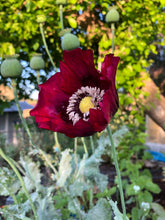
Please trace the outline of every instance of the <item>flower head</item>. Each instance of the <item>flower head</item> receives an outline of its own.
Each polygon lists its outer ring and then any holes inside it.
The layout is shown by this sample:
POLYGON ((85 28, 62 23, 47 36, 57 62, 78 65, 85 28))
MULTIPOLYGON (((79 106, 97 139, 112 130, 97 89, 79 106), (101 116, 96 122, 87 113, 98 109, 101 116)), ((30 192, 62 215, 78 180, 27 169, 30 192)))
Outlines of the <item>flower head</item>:
POLYGON ((142 202, 141 204, 141 208, 145 211, 148 211, 146 210, 150 209, 150 204, 146 202, 142 202))
POLYGON ((30 112, 31 116, 35 116, 35 119, 39 127, 50 130, 63 133, 70 137, 87 136, 94 134, 96 132, 100 132, 106 128, 112 117, 116 112, 118 108, 118 97, 115 85, 115 78, 117 66, 119 61, 119 57, 114 57, 113 54, 106 55, 105 59, 102 65, 101 72, 96 69, 94 63, 92 50, 88 50, 84 51, 79 48, 77 49, 63 52, 63 57, 64 61, 60 63, 60 71, 53 76, 47 81, 39 86, 39 97, 37 105, 30 112))
POLYGON ((134 185, 133 188, 136 194, 140 189, 140 187, 138 185, 134 185))

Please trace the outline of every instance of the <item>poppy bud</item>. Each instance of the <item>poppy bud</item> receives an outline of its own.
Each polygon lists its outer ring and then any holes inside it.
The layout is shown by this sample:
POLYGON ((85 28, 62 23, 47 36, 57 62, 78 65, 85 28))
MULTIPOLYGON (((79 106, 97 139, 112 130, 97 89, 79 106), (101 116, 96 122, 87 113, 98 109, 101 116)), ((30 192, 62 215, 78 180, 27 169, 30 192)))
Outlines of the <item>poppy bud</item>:
POLYGON ((37 21, 38 23, 42 23, 46 21, 46 16, 44 15, 37 15, 37 21))
POLYGON ((62 39, 61 45, 63 50, 72 50, 77 48, 80 47, 80 43, 78 38, 74 34, 68 33, 64 34, 64 35, 62 39))
POLYGON ((114 8, 112 8, 112 10, 111 8, 107 14, 105 19, 107 23, 114 23, 119 21, 119 15, 118 11, 114 8))
POLYGON ((37 53, 39 54, 34 54, 30 61, 30 67, 35 70, 39 70, 44 68, 45 67, 45 63, 42 57, 42 54, 41 54, 37 53))
POLYGON ((14 55, 10 55, 5 57, 7 58, 2 62, 1 67, 1 73, 3 77, 8 78, 6 77, 14 78, 18 76, 22 73, 22 67, 20 63, 17 58, 18 57, 20 56, 16 54, 14 55))
POLYGON ((56 4, 59 5, 65 5, 67 2, 67 0, 56 0, 56 4))

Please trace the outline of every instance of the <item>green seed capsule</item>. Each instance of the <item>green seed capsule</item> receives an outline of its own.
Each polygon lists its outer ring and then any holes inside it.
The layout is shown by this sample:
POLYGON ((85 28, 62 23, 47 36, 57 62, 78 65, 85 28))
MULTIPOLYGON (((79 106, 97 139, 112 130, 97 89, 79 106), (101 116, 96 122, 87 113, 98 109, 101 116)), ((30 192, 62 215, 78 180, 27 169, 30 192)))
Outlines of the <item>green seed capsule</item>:
POLYGON ((1 72, 2 76, 6 78, 10 77, 11 78, 15 78, 20 75, 21 75, 22 71, 22 67, 20 63, 17 58, 18 57, 20 56, 16 54, 15 55, 7 56, 6 55, 6 59, 2 62, 1 67, 1 72))
POLYGON ((37 21, 38 23, 42 23, 46 21, 46 16, 44 15, 37 15, 37 21))
POLYGON ((107 23, 114 23, 119 21, 119 15, 118 11, 114 8, 110 9, 110 10, 107 14, 105 19, 107 23))
POLYGON ((45 65, 45 62, 42 57, 42 54, 34 54, 30 61, 30 65, 31 69, 37 70, 44 69, 45 65))
POLYGON ((67 4, 67 0, 56 0, 56 4, 59 5, 63 5, 67 4))
POLYGON ((80 47, 80 43, 78 38, 74 34, 68 33, 64 34, 64 35, 62 39, 61 45, 63 50, 72 50, 77 48, 80 47))

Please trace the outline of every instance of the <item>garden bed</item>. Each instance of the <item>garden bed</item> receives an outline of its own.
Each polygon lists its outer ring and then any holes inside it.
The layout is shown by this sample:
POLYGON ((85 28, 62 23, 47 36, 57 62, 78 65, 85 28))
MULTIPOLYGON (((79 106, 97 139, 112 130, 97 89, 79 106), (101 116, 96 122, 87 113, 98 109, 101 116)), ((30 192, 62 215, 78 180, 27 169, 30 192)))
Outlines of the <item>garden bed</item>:
MULTIPOLYGON (((159 185, 161 192, 158 194, 154 194, 153 196, 154 202, 158 203, 165 208, 165 173, 163 176, 163 169, 165 169, 165 164, 164 162, 154 161, 150 160, 152 161, 145 161, 145 168, 149 169, 152 175, 153 182, 159 185)), ((113 186, 115 175, 116 175, 115 168, 108 163, 103 163, 100 165, 100 169, 101 173, 108 175, 109 185, 112 186, 113 186)))
MULTIPOLYGON (((153 202, 160 204, 161 206, 165 208, 165 177, 163 174, 163 170, 165 167, 165 163, 163 162, 161 162, 152 160, 150 161, 145 161, 145 166, 143 167, 149 169, 152 175, 153 182, 159 185, 161 192, 158 194, 153 194, 153 202)), ((111 187, 114 185, 114 181, 116 174, 115 167, 109 164, 111 163, 105 162, 100 165, 100 172, 103 174, 108 175, 109 187, 111 187)), ((6 205, 8 205, 12 203, 12 201, 10 201, 10 197, 4 196, 0 196, 0 207, 6 205)), ((131 204, 130 208, 128 204, 127 207, 127 212, 130 212, 133 207, 132 206, 134 204, 131 204)), ((46 173, 46 170, 44 173, 44 175, 48 175, 46 173)), ((119 205, 119 209, 121 209, 120 204, 117 205, 119 205)))

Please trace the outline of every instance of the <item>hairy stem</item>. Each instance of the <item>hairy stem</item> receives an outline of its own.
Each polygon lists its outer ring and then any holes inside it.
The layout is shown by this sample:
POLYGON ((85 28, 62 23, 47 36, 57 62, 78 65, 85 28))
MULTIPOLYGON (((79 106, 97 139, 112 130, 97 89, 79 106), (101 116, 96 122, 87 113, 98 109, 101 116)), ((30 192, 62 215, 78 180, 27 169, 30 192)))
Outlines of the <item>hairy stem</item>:
POLYGON ((120 171, 118 163, 116 151, 112 135, 111 131, 110 126, 107 126, 107 130, 111 144, 113 158, 115 165, 115 167, 117 175, 118 182, 119 186, 120 196, 122 206, 123 214, 123 220, 126 220, 127 219, 126 212, 124 197, 122 183, 120 171))
POLYGON ((59 173, 57 171, 52 164, 49 158, 45 153, 45 152, 40 149, 39 147, 34 144, 32 138, 31 133, 27 124, 22 114, 22 113, 19 103, 17 96, 16 82, 15 79, 12 79, 11 82, 13 89, 16 105, 19 113, 20 118, 24 127, 26 132, 27 132, 29 139, 30 143, 33 147, 34 148, 38 150, 39 154, 43 156, 43 157, 47 163, 52 169, 55 174, 59 173))
POLYGON ((62 31, 64 29, 63 18, 63 5, 60 5, 59 8, 60 13, 60 17, 61 29, 62 31))
POLYGON ((40 71, 38 70, 36 70, 37 78, 37 82, 39 86, 40 83, 40 71))
POLYGON ((53 61, 52 57, 49 51, 46 41, 43 29, 43 24, 41 23, 39 24, 40 30, 40 31, 42 38, 45 48, 45 49, 47 53, 51 63, 57 73, 57 69, 56 66, 53 61))
POLYGON ((84 137, 81 138, 83 145, 86 156, 88 156, 88 152, 87 147, 85 142, 84 137))
POLYGON ((112 37, 112 53, 114 53, 115 49, 115 44, 114 40, 115 36, 115 24, 113 23, 111 23, 112 37))
POLYGON ((93 138, 94 137, 90 136, 90 140, 92 151, 93 154, 94 152, 94 145, 93 138))
POLYGON ((55 145, 58 149, 60 153, 61 152, 61 148, 60 144, 58 140, 57 132, 54 132, 54 135, 55 145))
POLYGON ((12 160, 8 157, 6 156, 2 150, 1 148, 0 150, 0 154, 5 161, 9 164, 17 176, 25 193, 25 194, 29 201, 34 214, 36 220, 38 220, 38 218, 36 210, 32 200, 27 190, 24 182, 22 177, 21 176, 19 172, 15 166, 12 162, 12 160))
POLYGON ((77 136, 74 141, 74 154, 75 168, 75 174, 77 171, 78 167, 77 154, 77 146, 78 148, 77 143, 77 136))

